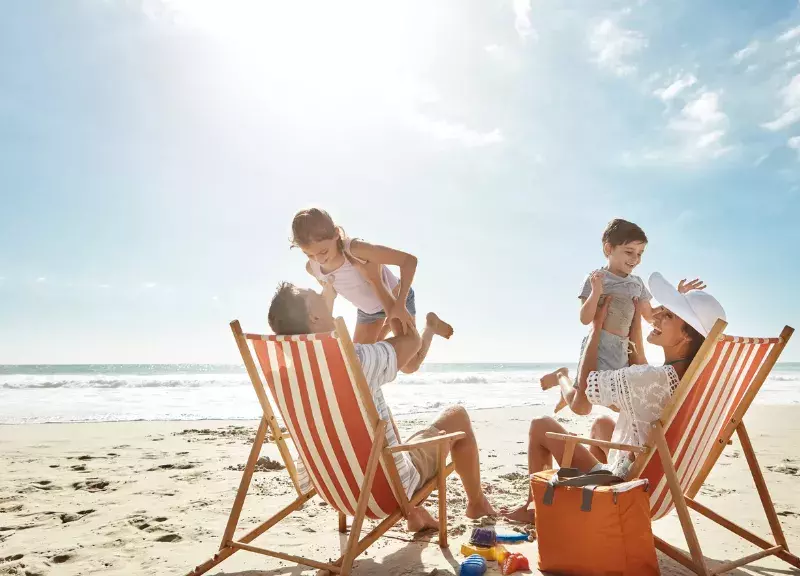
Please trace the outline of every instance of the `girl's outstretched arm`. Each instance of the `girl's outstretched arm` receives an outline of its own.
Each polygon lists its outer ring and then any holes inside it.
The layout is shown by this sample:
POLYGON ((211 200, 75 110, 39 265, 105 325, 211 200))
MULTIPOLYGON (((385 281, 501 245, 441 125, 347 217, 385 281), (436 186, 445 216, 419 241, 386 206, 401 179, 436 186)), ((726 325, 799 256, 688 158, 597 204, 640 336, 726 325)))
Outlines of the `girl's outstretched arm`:
POLYGON ((406 308, 405 303, 413 282, 418 260, 414 255, 380 245, 375 245, 359 240, 353 240, 350 245, 350 250, 353 256, 361 260, 383 265, 392 265, 400 267, 400 285, 399 292, 393 306, 390 310, 385 310, 388 322, 394 318, 398 319, 406 330, 414 327, 414 322, 406 308))

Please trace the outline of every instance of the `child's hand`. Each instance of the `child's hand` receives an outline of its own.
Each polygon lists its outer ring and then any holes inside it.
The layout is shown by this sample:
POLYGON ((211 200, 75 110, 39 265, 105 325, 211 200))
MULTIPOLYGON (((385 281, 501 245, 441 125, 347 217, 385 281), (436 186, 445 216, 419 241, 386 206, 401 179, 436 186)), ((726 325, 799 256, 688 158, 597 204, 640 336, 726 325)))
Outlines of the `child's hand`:
POLYGON ((697 278, 688 282, 683 278, 679 283, 677 288, 680 294, 684 294, 692 290, 704 290, 706 287, 705 282, 697 278))
POLYGON ((414 319, 410 314, 405 306, 405 302, 398 300, 396 300, 390 311, 387 311, 387 322, 392 322, 392 320, 397 320, 400 324, 403 334, 406 334, 410 331, 415 330, 415 324, 414 319))
POLYGON ((590 274, 590 283, 591 287, 592 295, 599 296, 603 294, 603 274, 602 270, 596 270, 590 274))

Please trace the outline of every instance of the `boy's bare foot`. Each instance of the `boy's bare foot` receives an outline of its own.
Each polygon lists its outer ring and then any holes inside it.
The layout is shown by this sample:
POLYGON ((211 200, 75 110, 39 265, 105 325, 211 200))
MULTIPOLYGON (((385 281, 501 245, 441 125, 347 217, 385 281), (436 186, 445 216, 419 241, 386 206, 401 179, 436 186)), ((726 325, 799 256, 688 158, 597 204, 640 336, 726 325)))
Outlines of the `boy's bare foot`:
POLYGON ((409 532, 415 533, 427 529, 439 529, 439 524, 423 506, 419 506, 412 509, 409 513, 407 520, 407 528, 409 532))
POLYGON ((443 321, 433 312, 429 312, 426 317, 427 326, 437 335, 447 339, 451 337, 453 333, 453 329, 451 325, 443 321))
POLYGON ((562 367, 553 372, 548 374, 544 376, 540 379, 540 383, 542 390, 547 390, 551 388, 555 387, 559 385, 558 377, 562 374, 565 376, 568 376, 568 369, 562 367))
POLYGON ((466 516, 471 519, 477 519, 486 516, 492 516, 497 515, 496 511, 484 495, 482 502, 476 503, 468 503, 465 513, 466 516))

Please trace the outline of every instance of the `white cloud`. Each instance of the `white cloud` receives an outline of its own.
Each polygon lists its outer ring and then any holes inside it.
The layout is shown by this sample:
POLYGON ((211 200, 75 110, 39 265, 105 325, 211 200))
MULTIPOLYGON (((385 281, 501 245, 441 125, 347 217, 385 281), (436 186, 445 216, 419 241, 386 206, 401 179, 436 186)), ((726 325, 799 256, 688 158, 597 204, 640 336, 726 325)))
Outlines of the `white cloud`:
POLYGON ((692 86, 697 82, 697 78, 691 74, 686 74, 684 75, 680 75, 670 84, 664 88, 654 91, 654 94, 664 101, 668 101, 671 100, 677 96, 684 90, 692 86))
POLYGON ((787 142, 787 146, 792 149, 796 150, 798 153, 798 159, 800 159, 800 136, 790 137, 787 142))
POLYGON ((769 156, 769 154, 764 154, 760 156, 754 161, 753 166, 756 167, 760 166, 769 156))
POLYGON ((647 46, 647 39, 639 32, 622 28, 610 19, 605 19, 590 30, 589 35, 589 46, 595 61, 602 68, 607 69, 619 76, 627 75, 636 71, 636 67, 629 62, 629 58, 643 49, 647 46))
POLYGON ((434 119, 416 112, 411 118, 412 124, 421 131, 430 135, 439 140, 454 141, 468 148, 482 147, 500 143, 504 140, 502 133, 498 128, 488 132, 480 132, 467 127, 463 124, 434 119))
POLYGON ((110 288, 110 285, 108 284, 102 284, 98 285, 98 288, 102 289, 106 289, 110 288))
POLYGON ((800 59, 791 61, 785 63, 783 67, 785 71, 790 71, 796 67, 800 66, 800 59))
POLYGON ((760 46, 758 41, 752 41, 744 48, 736 52, 733 56, 733 61, 736 63, 741 63, 745 59, 751 56, 757 52, 760 46))
POLYGON ((790 126, 800 121, 800 73, 792 78, 788 85, 781 90, 782 111, 778 117, 773 121, 762 124, 763 127, 771 131, 778 131, 790 126))
POLYGON ((148 282, 143 284, 143 288, 147 289, 151 289, 155 287, 156 287, 156 283, 152 282, 148 282))
POLYGON ((721 125, 727 122, 727 116, 721 110, 719 104, 719 93, 707 91, 702 93, 694 100, 687 103, 678 116, 671 121, 669 126, 674 130, 683 132, 702 133, 708 133, 713 131, 721 125))
POLYGON ((523 40, 527 38, 537 39, 538 35, 532 24, 530 17, 531 11, 531 0, 513 0, 513 9, 515 16, 515 28, 518 34, 523 40))
POLYGON ((46 281, 46 277, 39 277, 34 281, 37 283, 42 283, 46 281))
POLYGON ((794 39, 800 37, 800 26, 798 26, 788 30, 777 38, 777 41, 782 42, 786 42, 794 39))

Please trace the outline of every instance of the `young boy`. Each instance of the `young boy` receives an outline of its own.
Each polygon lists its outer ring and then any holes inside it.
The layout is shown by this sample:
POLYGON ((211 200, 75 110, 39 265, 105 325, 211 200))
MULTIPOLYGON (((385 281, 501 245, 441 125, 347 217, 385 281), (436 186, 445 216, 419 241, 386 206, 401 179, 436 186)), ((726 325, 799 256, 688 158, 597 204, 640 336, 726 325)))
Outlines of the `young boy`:
MULTIPOLYGON (((648 241, 644 231, 637 225, 622 219, 613 219, 607 226, 602 236, 602 248, 607 261, 606 266, 589 274, 579 295, 581 301, 580 318, 583 325, 590 325, 603 298, 611 298, 607 315, 600 337, 598 352, 598 370, 615 370, 629 366, 628 356, 630 343, 628 338, 634 314, 634 298, 638 298, 642 308, 642 316, 648 323, 652 322, 653 311, 650 302, 652 297, 643 280, 632 272, 640 262, 648 241)), ((558 385, 558 375, 567 371, 564 367, 541 378, 541 389, 545 390, 558 385)), ((681 292, 705 288, 698 279, 686 284, 682 279, 678 288, 681 292)), ((577 374, 580 374, 587 338, 582 343, 577 374)), ((562 399, 555 411, 559 410, 565 405, 562 399)))

